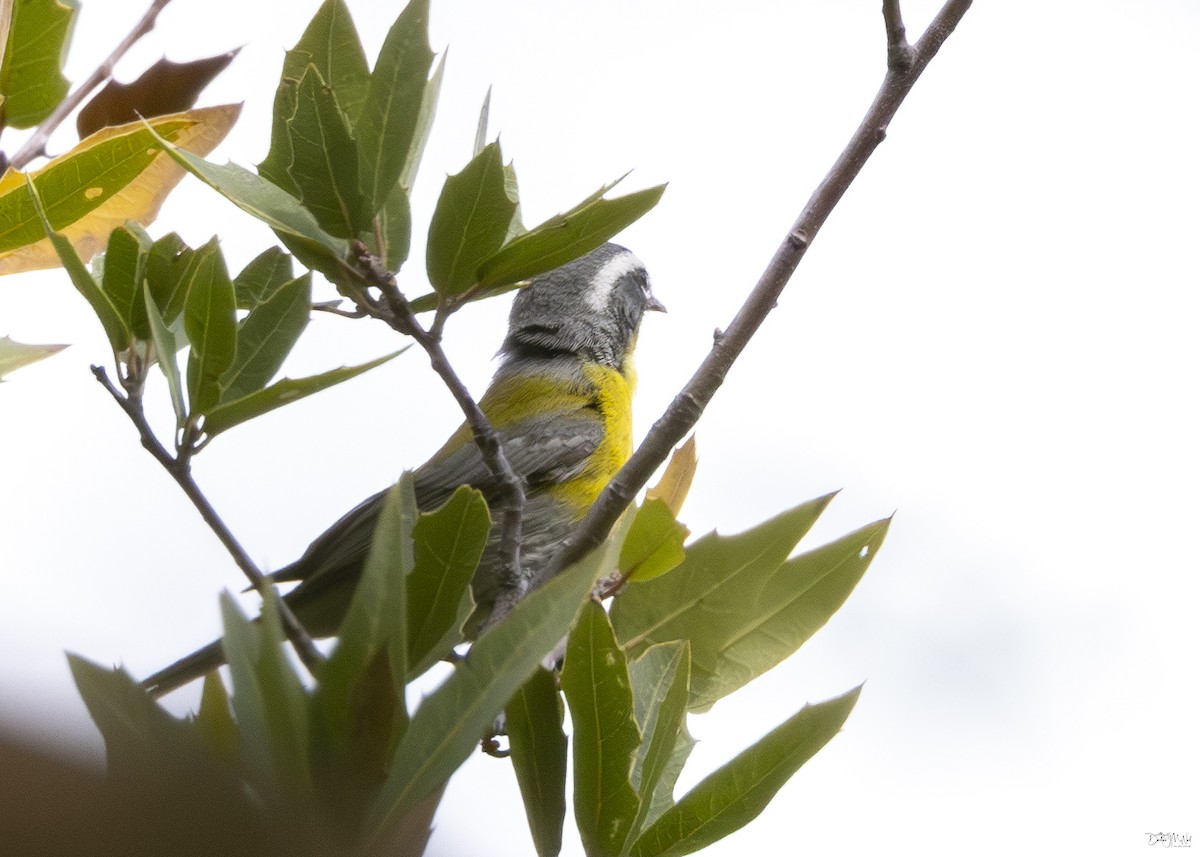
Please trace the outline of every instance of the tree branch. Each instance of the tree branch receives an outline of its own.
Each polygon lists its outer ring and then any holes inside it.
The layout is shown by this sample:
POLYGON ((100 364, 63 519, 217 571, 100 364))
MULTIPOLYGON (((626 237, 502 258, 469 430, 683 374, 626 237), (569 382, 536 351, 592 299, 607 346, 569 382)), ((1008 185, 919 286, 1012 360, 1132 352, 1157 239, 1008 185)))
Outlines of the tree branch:
MULTIPOLYGON (((123 395, 113 383, 102 366, 92 365, 92 373, 126 414, 137 429, 142 445, 164 468, 174 479, 224 546, 255 589, 265 598, 273 583, 258 568, 217 513, 192 477, 189 458, 181 452, 178 457, 172 456, 157 439, 146 420, 140 397, 133 394, 123 395)), ((288 605, 280 599, 280 617, 287 635, 307 669, 314 674, 324 659, 311 638, 288 605)))
POLYGON ((454 370, 441 346, 440 334, 445 321, 445 314, 439 310, 431 329, 427 330, 418 321, 407 300, 400 291, 393 276, 360 241, 354 249, 358 256, 360 276, 365 286, 378 289, 382 297, 382 302, 352 286, 345 291, 363 313, 383 321, 400 333, 410 336, 426 351, 433 369, 458 403, 489 471, 500 482, 502 576, 518 601, 526 587, 522 583, 520 556, 523 514, 526 500, 521 477, 511 468, 494 428, 454 370))
POLYGON ((887 50, 888 68, 898 71, 904 71, 911 65, 913 58, 913 49, 907 41, 905 28, 902 17, 899 0, 883 0, 883 14, 887 39, 887 50))
MULTIPOLYGON (((578 560, 602 543, 619 517, 671 451, 690 431, 724 380, 726 374, 774 306, 817 233, 876 147, 884 140, 888 125, 914 84, 969 8, 973 0, 948 0, 915 46, 910 47, 910 61, 899 67, 891 62, 892 46, 903 44, 903 28, 896 0, 884 0, 884 11, 889 43, 889 65, 883 83, 858 129, 814 193, 727 329, 714 337, 714 345, 695 373, 651 429, 646 438, 598 499, 533 585, 538 585, 578 560)), ((516 601, 498 603, 495 612, 505 614, 516 601)))
POLYGON ((45 153, 45 147, 51 135, 63 121, 94 89, 111 77, 114 67, 133 45, 153 29, 159 14, 172 0, 153 0, 152 4, 135 26, 91 75, 62 101, 41 124, 11 159, 11 165, 17 170, 23 169, 29 162, 45 153))

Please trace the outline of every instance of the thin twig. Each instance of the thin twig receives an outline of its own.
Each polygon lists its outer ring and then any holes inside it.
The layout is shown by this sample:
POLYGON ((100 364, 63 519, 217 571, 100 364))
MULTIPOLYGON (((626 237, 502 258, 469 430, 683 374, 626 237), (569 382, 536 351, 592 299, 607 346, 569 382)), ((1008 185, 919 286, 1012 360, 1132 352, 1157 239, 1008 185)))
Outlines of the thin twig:
POLYGON ((899 0, 883 0, 883 13, 887 42, 887 54, 888 68, 897 71, 904 71, 910 66, 913 60, 913 48, 907 41, 899 0))
MULTIPOLYGON (((138 432, 142 445, 174 479, 224 546, 255 589, 264 597, 274 583, 260 571, 212 506, 192 477, 188 455, 183 452, 177 457, 172 456, 155 436, 146 419, 140 397, 122 394, 109 378, 104 367, 93 365, 92 371, 97 380, 107 390, 133 423, 138 432)), ((279 600, 280 617, 287 635, 305 666, 314 674, 324 659, 311 638, 288 605, 279 600)))
POLYGON ((111 77, 115 66, 130 48, 154 28, 159 14, 172 0, 153 0, 152 4, 135 26, 91 75, 63 100, 41 124, 11 159, 11 165, 17 170, 23 169, 29 162, 45 153, 45 147, 52 133, 92 91, 111 77))
POLYGON ((439 311, 430 330, 423 328, 396 284, 394 276, 360 243, 354 248, 359 257, 359 274, 365 286, 378 289, 384 300, 376 301, 362 289, 351 287, 344 291, 364 312, 389 324, 394 330, 412 337, 426 352, 434 371, 441 379, 461 409, 486 466, 499 483, 501 533, 500 550, 503 561, 501 574, 514 598, 518 601, 526 589, 521 573, 520 549, 524 508, 526 501, 522 479, 511 467, 494 428, 454 370, 441 346, 440 336, 445 314, 439 311))
MULTIPOLYGON (((695 373, 653 426, 644 441, 604 491, 533 585, 540 584, 601 544, 624 509, 695 423, 722 383, 728 371, 772 309, 817 233, 875 148, 884 140, 887 126, 920 75, 971 6, 972 0, 948 0, 916 45, 911 48, 911 61, 902 69, 889 65, 884 81, 858 129, 806 205, 734 319, 719 337, 695 373)), ((516 601, 505 598, 495 606, 494 614, 510 611, 516 601)), ((900 20, 897 7, 887 21, 890 40, 900 20)))

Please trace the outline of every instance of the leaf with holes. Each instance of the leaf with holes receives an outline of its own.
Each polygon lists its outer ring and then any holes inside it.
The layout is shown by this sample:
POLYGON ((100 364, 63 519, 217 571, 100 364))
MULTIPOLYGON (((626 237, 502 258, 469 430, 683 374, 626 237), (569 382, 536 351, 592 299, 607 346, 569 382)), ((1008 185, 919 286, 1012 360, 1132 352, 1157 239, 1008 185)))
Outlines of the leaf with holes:
POLYGON ((144 225, 152 222, 170 190, 182 179, 184 172, 158 149, 156 137, 197 153, 207 153, 225 136, 238 116, 241 106, 231 105, 188 111, 101 130, 37 170, 24 174, 11 169, 0 178, 0 275, 59 266, 59 256, 46 239, 25 183, 28 176, 38 191, 51 227, 71 243, 85 262, 106 244, 111 231, 131 220, 144 225))

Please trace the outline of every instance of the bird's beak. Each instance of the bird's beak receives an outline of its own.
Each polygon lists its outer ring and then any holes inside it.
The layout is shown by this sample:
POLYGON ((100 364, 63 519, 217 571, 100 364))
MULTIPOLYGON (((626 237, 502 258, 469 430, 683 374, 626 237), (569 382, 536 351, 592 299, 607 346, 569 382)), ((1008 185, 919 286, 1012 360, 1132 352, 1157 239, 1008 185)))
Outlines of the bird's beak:
POLYGON ((647 311, 667 312, 666 306, 652 294, 648 294, 648 298, 647 311))

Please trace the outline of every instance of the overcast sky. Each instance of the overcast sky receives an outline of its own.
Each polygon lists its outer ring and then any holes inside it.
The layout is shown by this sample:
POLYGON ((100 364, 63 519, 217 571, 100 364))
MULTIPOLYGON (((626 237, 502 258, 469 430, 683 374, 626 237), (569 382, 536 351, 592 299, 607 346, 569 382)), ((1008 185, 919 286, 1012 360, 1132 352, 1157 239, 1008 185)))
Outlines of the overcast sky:
MULTIPOLYGON (((1141 854, 1151 831, 1200 834, 1197 557, 1200 412, 1196 409, 1199 158, 1200 6, 1192 0, 979 0, 905 103, 885 142, 830 219, 780 303, 699 425, 700 470, 683 516, 694 532, 739 530, 803 500, 842 488, 808 545, 897 512, 883 551, 843 610, 794 658, 690 724, 701 741, 681 784, 688 786, 803 705, 867 684, 843 732, 796 776, 759 819, 708 854, 876 854, 898 848, 933 854, 1141 854)), ((526 223, 536 223, 632 168, 627 189, 670 181, 663 204, 619 238, 643 259, 670 314, 646 320, 639 351, 638 433, 644 432, 699 362, 860 120, 884 72, 884 42, 878 0, 714 3, 433 1, 433 47, 450 50, 441 106, 414 199, 418 249, 443 176, 466 163, 483 93, 493 84, 492 124, 519 176, 526 223)), ((99 742, 65 670, 64 648, 143 675, 212 638, 218 628, 216 592, 242 584, 230 561, 86 369, 109 359, 98 324, 60 271, 0 282, 0 335, 73 347, 0 385, 0 575, 0 718, 97 748, 99 742)), ((220 437, 196 462, 197 477, 256 560, 277 569, 351 505, 425 459, 460 420, 415 350, 384 368, 220 437)), ((252 165, 266 153, 271 99, 280 64, 318 3, 176 0, 117 72, 127 80, 163 53, 182 60, 247 46, 201 103, 246 102, 243 118, 214 157, 252 165)), ((438 821, 434 854, 503 856, 533 853, 507 764, 479 757, 453 780, 438 821)), ((271 234, 191 179, 167 202, 153 235, 176 229, 194 246, 217 232, 235 270, 272 242, 271 234)), ((375 357, 397 346, 382 325, 317 318, 286 369, 294 376, 375 357)), ((476 393, 487 386, 507 309, 503 300, 455 316, 447 338, 452 360, 476 393)), ((144 10, 139 2, 83 0, 68 75, 82 79, 144 10)), ((348 0, 372 58, 400 3, 348 0)), ((938 4, 905 2, 910 35, 918 34, 938 4)), ((417 253, 400 286, 421 294, 424 267, 417 253)), ((182 692, 169 701, 180 712, 195 699, 182 692)), ((170 411, 161 388, 151 406, 170 411)))

